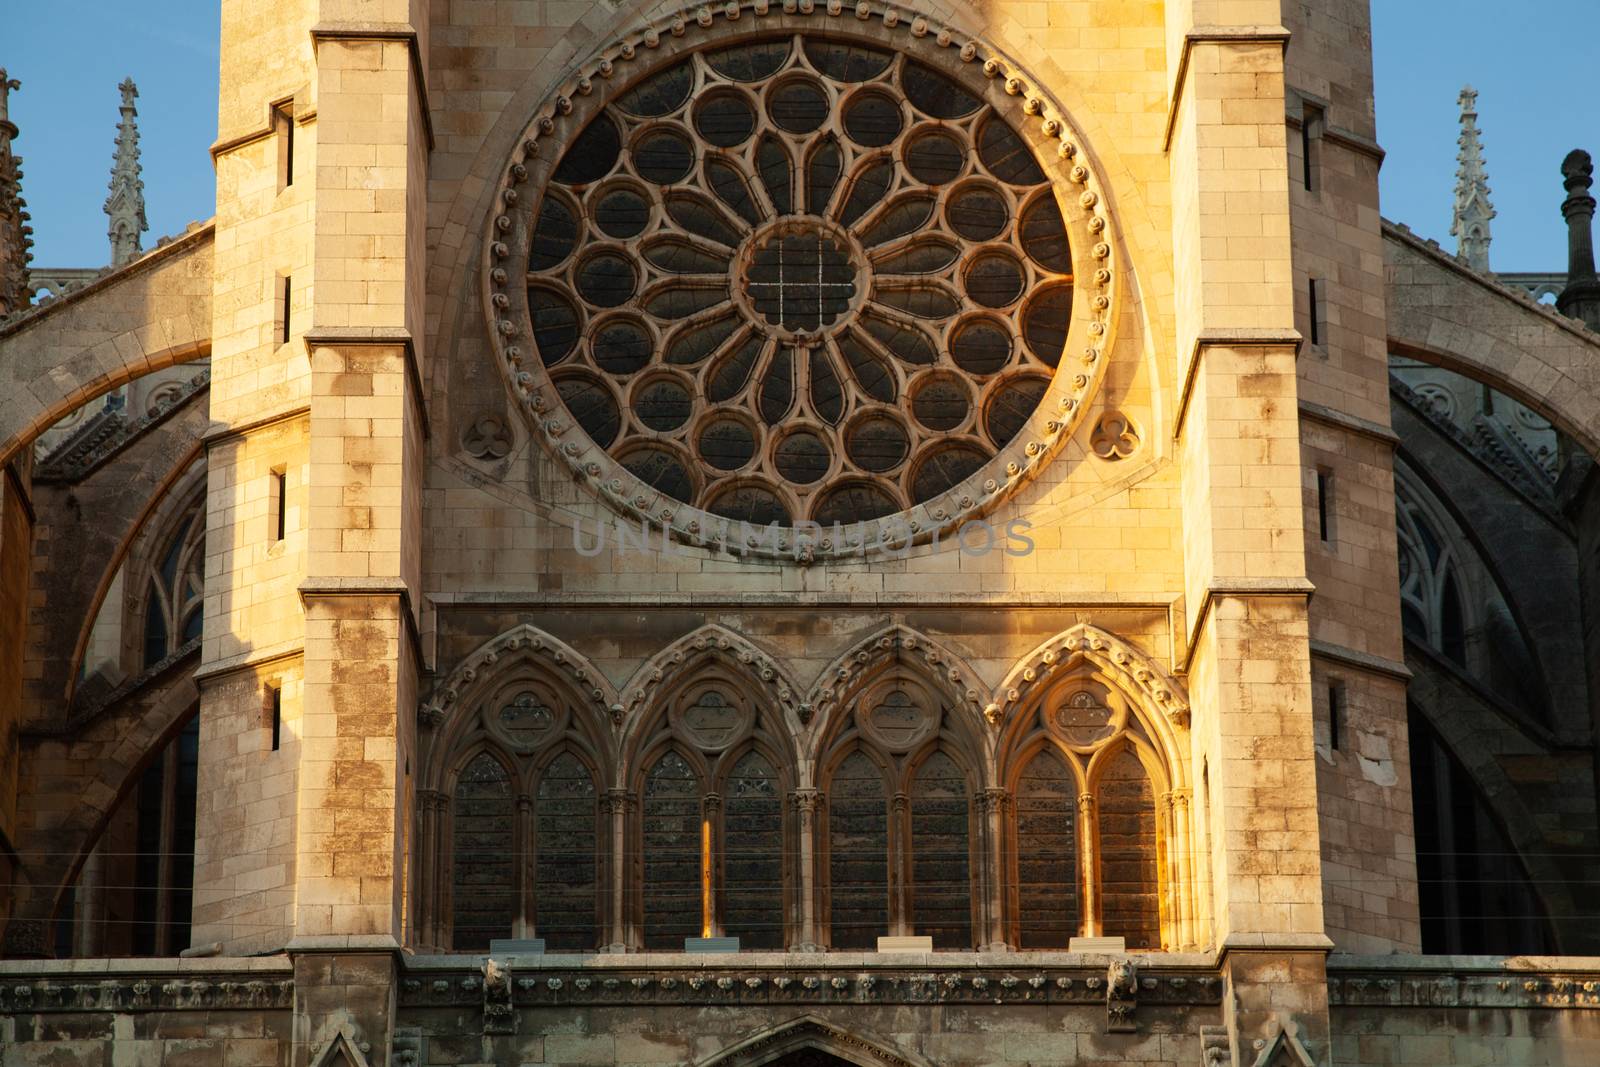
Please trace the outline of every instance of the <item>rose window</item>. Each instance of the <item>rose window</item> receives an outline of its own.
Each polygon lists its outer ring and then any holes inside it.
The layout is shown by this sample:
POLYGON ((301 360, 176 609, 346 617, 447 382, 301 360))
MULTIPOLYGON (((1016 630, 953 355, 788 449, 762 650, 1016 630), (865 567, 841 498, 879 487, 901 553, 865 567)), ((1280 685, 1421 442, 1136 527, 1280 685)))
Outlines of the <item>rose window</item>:
MULTIPOLYGON (((611 462, 578 467, 632 506, 684 504, 716 518, 760 524, 854 523, 916 510, 944 517, 932 502, 976 477, 1019 436, 1050 389, 1073 323, 1074 251, 1051 178, 1015 123, 1026 119, 981 85, 876 44, 796 35, 681 51, 608 98, 596 100, 552 157, 528 215, 527 292, 533 352, 569 417, 611 462)), ((587 450, 567 442, 569 459, 587 450)))

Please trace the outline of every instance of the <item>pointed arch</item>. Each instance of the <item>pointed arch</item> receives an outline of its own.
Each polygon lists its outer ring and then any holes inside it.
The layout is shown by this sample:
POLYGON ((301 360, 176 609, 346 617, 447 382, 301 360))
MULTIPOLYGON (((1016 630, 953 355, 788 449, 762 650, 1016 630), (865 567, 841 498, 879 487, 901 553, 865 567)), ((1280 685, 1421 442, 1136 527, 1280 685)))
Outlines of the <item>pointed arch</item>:
POLYGON ((843 730, 855 698, 889 672, 897 669, 928 686, 946 701, 953 714, 951 723, 972 749, 965 757, 976 775, 975 788, 988 786, 988 739, 981 725, 986 693, 975 670, 961 656, 925 634, 895 622, 867 636, 836 657, 820 674, 808 702, 816 721, 806 762, 812 766, 827 753, 843 730))
POLYGON ((772 741, 787 748, 781 754, 784 765, 793 766, 795 757, 791 739, 800 733, 805 723, 797 697, 799 690, 774 658, 739 634, 719 624, 707 624, 674 641, 641 666, 622 689, 620 757, 624 775, 633 776, 640 752, 653 738, 656 725, 674 694, 711 674, 720 674, 724 679, 772 711, 772 741))
POLYGON ((808 1048, 818 1049, 862 1067, 931 1067, 926 1060, 900 1049, 879 1037, 858 1029, 845 1029, 814 1015, 808 1014, 767 1028, 728 1048, 696 1062, 695 1067, 760 1067, 793 1052, 808 1048))
MULTIPOLYGON (((1189 788, 1188 750, 1189 704, 1186 689, 1153 659, 1126 640, 1090 624, 1081 623, 1045 641, 1016 663, 996 690, 996 700, 985 709, 986 717, 1000 729, 1000 752, 1006 757, 1026 732, 1031 703, 1057 679, 1085 666, 1099 673, 1129 701, 1130 709, 1144 726, 1172 789, 1189 788)), ((1002 758, 1002 766, 1009 765, 1010 758, 1002 758)))
POLYGON ((502 689, 515 687, 518 682, 541 683, 569 701, 572 712, 567 733, 591 751, 586 754, 601 775, 601 784, 610 779, 616 765, 614 732, 618 714, 616 693, 601 671, 584 655, 555 636, 525 622, 495 637, 468 654, 438 686, 419 712, 420 723, 433 732, 420 785, 423 789, 439 789, 458 748, 479 728, 476 713, 481 702, 502 689))

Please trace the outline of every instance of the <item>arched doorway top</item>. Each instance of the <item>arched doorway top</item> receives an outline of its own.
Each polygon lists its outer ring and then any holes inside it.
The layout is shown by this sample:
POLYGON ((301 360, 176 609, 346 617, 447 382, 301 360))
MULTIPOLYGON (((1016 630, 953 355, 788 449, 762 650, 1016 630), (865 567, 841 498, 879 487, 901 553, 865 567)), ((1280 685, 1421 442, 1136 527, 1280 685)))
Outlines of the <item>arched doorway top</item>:
POLYGON ((767 1028, 723 1050, 697 1062, 694 1067, 758 1067, 778 1061, 792 1054, 813 1050, 861 1067, 930 1067, 922 1058, 897 1049, 886 1041, 861 1031, 843 1028, 814 1015, 805 1015, 767 1028))

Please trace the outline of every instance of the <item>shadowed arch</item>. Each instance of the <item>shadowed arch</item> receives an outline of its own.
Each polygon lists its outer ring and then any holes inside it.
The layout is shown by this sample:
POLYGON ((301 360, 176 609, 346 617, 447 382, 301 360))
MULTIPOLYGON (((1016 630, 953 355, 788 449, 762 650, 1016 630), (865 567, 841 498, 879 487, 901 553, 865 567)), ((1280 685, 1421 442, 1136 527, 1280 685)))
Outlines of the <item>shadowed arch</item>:
POLYGON ((73 703, 81 683, 79 674, 100 610, 121 612, 123 606, 105 602, 111 586, 126 561, 160 551, 154 533, 167 527, 173 508, 186 506, 205 486, 206 470, 200 438, 207 424, 206 390, 200 390, 154 433, 147 433, 130 443, 118 458, 76 481, 49 482, 42 478, 35 482, 34 507, 52 535, 36 547, 47 552, 51 565, 34 580, 46 583, 42 591, 50 609, 29 630, 29 657, 38 673, 28 683, 36 709, 34 718, 54 718, 73 703))
POLYGON ((1387 291, 1387 328, 1390 351, 1455 371, 1507 394, 1545 418, 1594 456, 1600 456, 1600 337, 1531 298, 1463 266, 1445 252, 1418 239, 1406 229, 1387 222, 1383 228, 1387 291))
MULTIPOLYGON (((774 658, 737 633, 719 624, 708 624, 680 638, 641 665, 623 689, 622 738, 619 747, 622 767, 636 770, 640 748, 652 739, 654 724, 665 711, 665 700, 684 685, 692 683, 697 674, 712 664, 739 679, 752 698, 766 701, 786 737, 798 736, 806 720, 797 698, 798 689, 774 658)), ((786 763, 794 761, 793 751, 783 753, 786 763)))
POLYGON ((214 226, 209 222, 125 266, 0 327, 0 463, 9 462, 21 448, 74 409, 135 378, 172 365, 209 357, 211 346, 214 226))
POLYGON ((571 701, 574 725, 594 750, 590 755, 605 781, 615 766, 615 725, 619 716, 615 692, 601 671, 571 645, 530 624, 521 624, 489 640, 465 657, 436 687, 418 715, 422 724, 433 732, 419 788, 440 790, 457 748, 474 728, 478 704, 495 690, 524 675, 551 685, 571 701))
POLYGON ((1125 639, 1083 622, 1051 638, 1020 659, 997 688, 995 702, 986 709, 986 715, 1001 728, 1000 751, 1005 752, 1025 730, 1024 714, 1035 697, 1058 678, 1086 665, 1108 678, 1130 703, 1130 709, 1144 725, 1172 789, 1189 786, 1187 747, 1189 707, 1186 691, 1158 663, 1125 639))
POLYGON ((901 1050, 884 1040, 864 1031, 839 1027, 814 1015, 805 1015, 767 1028, 728 1048, 696 1062, 695 1067, 759 1067, 791 1053, 805 1049, 817 1049, 862 1067, 932 1067, 924 1059, 901 1050))
POLYGON ((988 694, 974 669, 958 654, 923 633, 901 624, 892 624, 865 637, 834 659, 819 675, 809 702, 816 720, 805 758, 814 766, 841 731, 841 718, 850 712, 852 702, 860 692, 894 669, 905 670, 946 700, 953 715, 951 724, 971 749, 976 789, 989 786, 991 746, 987 730, 983 729, 982 711, 988 694))
POLYGON ((19 812, 17 843, 26 885, 18 891, 11 922, 7 925, 3 954, 12 955, 27 939, 32 924, 48 923, 110 818, 135 783, 141 771, 199 709, 198 689, 193 676, 201 657, 197 640, 118 691, 103 705, 47 730, 34 729, 22 734, 21 796, 28 802, 19 812), (78 773, 63 773, 59 750, 65 748, 78 773))

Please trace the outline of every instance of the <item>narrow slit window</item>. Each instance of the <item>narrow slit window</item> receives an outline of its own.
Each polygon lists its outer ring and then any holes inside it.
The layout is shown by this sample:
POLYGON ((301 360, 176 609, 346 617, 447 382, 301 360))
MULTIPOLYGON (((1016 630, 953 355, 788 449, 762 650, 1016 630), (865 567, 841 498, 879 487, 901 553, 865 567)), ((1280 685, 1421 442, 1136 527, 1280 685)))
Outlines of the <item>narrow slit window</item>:
POLYGON ((271 534, 271 538, 274 543, 282 542, 285 538, 287 525, 286 469, 273 469, 269 476, 269 506, 268 510, 271 534))
POLYGON ((1308 304, 1309 338, 1310 342, 1313 346, 1322 345, 1321 308, 1321 302, 1322 296, 1318 279, 1314 277, 1308 279, 1308 304))
POLYGON ((1334 479, 1332 472, 1324 468, 1316 471, 1316 489, 1318 516, 1319 539, 1324 543, 1331 543, 1333 539, 1333 507, 1334 479))
POLYGON ((286 274, 279 277, 277 300, 280 310, 279 320, 280 326, 278 341, 281 344, 287 344, 292 338, 292 278, 286 274))
POLYGON ((282 691, 280 686, 269 686, 267 694, 267 726, 269 734, 270 751, 277 751, 281 748, 282 730, 282 691))
POLYGON ((1345 689, 1342 683, 1335 681, 1328 683, 1327 693, 1329 717, 1329 736, 1330 748, 1337 752, 1340 748, 1345 716, 1345 689))
POLYGON ((278 186, 280 192, 293 184, 294 169, 295 131, 296 126, 293 103, 289 101, 276 107, 274 111, 274 127, 278 140, 278 186))
POLYGON ((1303 107, 1301 129, 1302 177, 1304 188, 1308 191, 1316 191, 1318 186, 1317 175, 1320 162, 1320 148, 1322 129, 1324 122, 1324 113, 1323 108, 1306 103, 1303 107))

